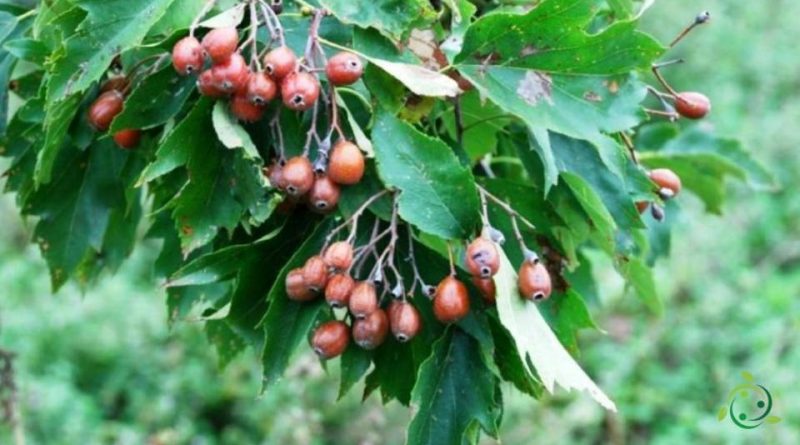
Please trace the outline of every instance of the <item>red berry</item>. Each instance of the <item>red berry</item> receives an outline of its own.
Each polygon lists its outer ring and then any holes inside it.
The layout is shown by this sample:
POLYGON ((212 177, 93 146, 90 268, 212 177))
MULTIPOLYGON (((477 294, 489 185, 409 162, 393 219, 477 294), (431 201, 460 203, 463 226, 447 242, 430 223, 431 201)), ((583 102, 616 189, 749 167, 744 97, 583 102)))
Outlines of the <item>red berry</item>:
POLYGON ((523 298, 530 300, 542 300, 550 297, 552 290, 551 277, 545 266, 539 261, 524 261, 519 271, 518 284, 519 290, 523 298))
POLYGON ((482 236, 475 239, 468 247, 466 253, 466 264, 467 268, 473 276, 483 278, 488 278, 496 274, 499 268, 500 260, 498 251, 494 242, 482 236))
POLYGON ((365 169, 365 159, 359 148, 354 143, 344 140, 339 140, 331 150, 327 173, 334 182, 344 185, 352 185, 357 183, 362 179, 365 169))
POLYGON ((285 180, 283 176, 283 167, 279 161, 273 161, 269 167, 268 166, 265 172, 271 186, 275 188, 280 190, 284 190, 286 186, 285 180))
POLYGON ((496 285, 493 278, 487 278, 473 277, 472 280, 473 284, 477 287, 486 303, 490 304, 494 304, 496 301, 496 285))
POLYGON ((340 195, 340 186, 334 182, 326 175, 321 175, 316 178, 312 187, 309 192, 309 203, 315 211, 322 213, 326 213, 334 210, 337 206, 340 195))
POLYGON ((711 106, 710 100, 704 94, 697 92, 684 92, 678 94, 675 100, 675 107, 677 112, 684 117, 691 119, 700 119, 704 117, 710 112, 711 106))
POLYGON ((349 275, 343 274, 337 274, 330 278, 325 288, 325 299, 331 307, 339 308, 348 306, 350 296, 355 286, 355 282, 349 275))
POLYGON ((202 72, 197 81, 197 87, 201 94, 213 98, 218 98, 226 96, 226 93, 217 87, 212 68, 202 72))
POLYGON ((202 47, 212 60, 214 64, 219 64, 224 63, 227 59, 233 55, 237 47, 239 39, 238 30, 234 27, 227 27, 214 29, 207 33, 202 40, 202 47))
POLYGON ((328 271, 327 266, 324 262, 319 255, 313 256, 307 260, 303 268, 303 280, 306 286, 314 292, 319 292, 325 289, 328 279, 328 271))
POLYGON ((317 328, 314 333, 311 341, 312 347, 316 354, 323 360, 333 358, 342 354, 346 349, 349 343, 349 330, 347 325, 343 322, 334 320, 324 323, 317 328))
POLYGON ((232 113, 238 119, 245 122, 254 122, 258 121, 262 118, 264 111, 264 107, 262 106, 254 105, 244 94, 236 94, 231 100, 229 105, 232 113))
POLYGON ((636 208, 639 213, 642 214, 646 211, 650 204, 649 202, 645 201, 639 201, 635 203, 636 208))
POLYGON ((123 92, 129 85, 128 79, 124 76, 114 76, 105 81, 101 86, 100 90, 102 94, 109 91, 116 91, 123 92))
POLYGON ((358 56, 350 52, 340 52, 329 59, 326 66, 326 74, 329 81, 336 86, 341 86, 353 84, 361 78, 364 70, 364 65, 358 56))
POLYGON ((339 241, 330 245, 325 251, 323 255, 323 259, 328 266, 339 271, 345 271, 349 269, 352 264, 354 254, 352 245, 345 241, 339 241))
POLYGON ((653 170, 648 174, 651 180, 659 186, 659 194, 665 199, 671 198, 678 195, 683 187, 679 176, 669 169, 663 168, 653 170))
POLYGON ((307 193, 313 187, 315 178, 312 165, 308 159, 302 156, 298 156, 288 160, 282 169, 283 180, 286 185, 285 189, 288 194, 295 197, 299 197, 307 193))
POLYGON ((274 80, 279 81, 291 73, 294 72, 297 65, 297 58, 294 52, 288 47, 282 46, 272 50, 264 56, 263 63, 267 74, 274 80))
POLYGON ((123 148, 129 149, 134 148, 139 144, 141 137, 141 131, 137 129, 124 129, 114 134, 113 138, 117 145, 123 148))
POLYGON ((215 65, 212 69, 214 83, 219 90, 229 94, 237 92, 244 91, 247 87, 250 75, 250 70, 245 60, 242 55, 238 53, 233 53, 225 62, 215 65))
POLYGON ((379 308, 378 300, 376 290, 373 284, 367 281, 363 281, 356 284, 350 296, 348 306, 351 314, 358 319, 362 319, 379 308))
POLYGON ((115 117, 122 111, 124 99, 123 95, 119 91, 113 90, 102 94, 94 101, 89 110, 88 115, 88 120, 91 125, 99 131, 106 131, 115 117))
POLYGON ((204 62, 204 58, 203 49, 199 41, 195 38, 191 36, 187 36, 176 43, 173 48, 172 53, 172 62, 175 69, 180 75, 189 75, 198 72, 203 68, 204 62))
POLYGON ((247 88, 247 97, 249 101, 255 105, 263 106, 272 100, 277 94, 277 86, 274 81, 261 72, 251 74, 247 88))
POLYGON ((320 86, 318 80, 313 75, 303 72, 298 72, 290 74, 284 78, 281 84, 281 90, 283 102, 287 108, 297 111, 302 111, 310 109, 314 105, 318 98, 320 93, 320 86))
POLYGON ((314 299, 316 295, 306 284, 303 278, 303 268, 297 268, 290 271, 287 275, 285 281, 287 296, 292 300, 304 302, 314 299))
POLYGON ((386 313, 381 309, 377 309, 363 319, 355 321, 352 331, 353 338, 357 345, 364 349, 371 350, 376 348, 384 342, 389 329, 389 323, 386 313))
POLYGON ((412 304, 405 301, 395 300, 390 304, 388 311, 391 330, 396 339, 402 343, 406 342, 412 339, 418 334, 421 329, 422 324, 420 315, 418 311, 412 304))
POLYGON ((465 317, 469 312, 470 306, 470 302, 467 289, 465 285, 453 276, 448 276, 438 284, 433 301, 433 308, 434 314, 438 320, 444 323, 454 323, 465 317))

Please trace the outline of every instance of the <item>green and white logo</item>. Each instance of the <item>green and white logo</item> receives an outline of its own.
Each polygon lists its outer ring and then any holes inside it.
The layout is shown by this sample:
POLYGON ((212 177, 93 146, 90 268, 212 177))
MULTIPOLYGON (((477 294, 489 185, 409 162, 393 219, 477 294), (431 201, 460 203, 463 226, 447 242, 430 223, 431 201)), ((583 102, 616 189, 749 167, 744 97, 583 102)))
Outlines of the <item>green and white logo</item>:
POLYGON ((723 421, 727 416, 737 426, 744 429, 754 429, 765 423, 774 424, 780 422, 781 418, 770 414, 773 407, 773 397, 766 387, 756 382, 752 374, 743 370, 742 375, 744 382, 738 385, 729 392, 727 405, 720 408, 718 415, 719 421, 723 421))

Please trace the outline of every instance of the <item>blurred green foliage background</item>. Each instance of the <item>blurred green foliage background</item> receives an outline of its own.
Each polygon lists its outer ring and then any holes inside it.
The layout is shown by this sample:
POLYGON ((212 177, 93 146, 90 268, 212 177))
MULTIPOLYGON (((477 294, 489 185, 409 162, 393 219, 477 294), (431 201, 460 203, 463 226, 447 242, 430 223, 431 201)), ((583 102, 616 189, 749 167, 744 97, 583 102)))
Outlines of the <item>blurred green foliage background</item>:
MULTIPOLYGON (((506 410, 502 436, 504 444, 800 444, 800 300, 800 201, 797 197, 800 166, 800 58, 796 57, 800 31, 796 24, 800 3, 788 0, 770 0, 757 2, 672 0, 658 2, 644 15, 643 28, 667 42, 701 10, 711 10, 713 23, 699 29, 670 54, 688 62, 665 70, 666 75, 678 90, 701 90, 710 96, 715 108, 705 125, 713 125, 719 134, 736 137, 779 178, 783 188, 774 194, 756 194, 742 186, 731 186, 725 216, 704 215, 698 200, 682 195, 683 212, 669 216, 676 219, 671 258, 661 261, 657 279, 667 306, 663 318, 653 318, 607 266, 595 267, 601 285, 599 302, 591 309, 603 332, 584 332, 580 362, 618 404, 619 414, 609 415, 587 398, 562 392, 537 403, 505 387, 506 410), (746 432, 715 416, 745 369, 771 390, 776 400, 773 411, 783 422, 746 432)), ((0 201, 0 348, 15 352, 21 433, 30 444, 400 444, 409 412, 397 404, 382 408, 375 396, 362 405, 358 389, 337 404, 337 370, 334 364, 327 375, 312 356, 303 355, 276 389, 259 398, 259 363, 254 354, 242 356, 220 372, 199 323, 185 322, 168 329, 163 298, 149 273, 156 245, 143 246, 117 276, 107 278, 85 295, 73 286, 51 296, 46 268, 36 249, 28 244, 29 232, 7 196, 0 201)), ((1 425, 0 443, 12 443, 13 430, 1 425)))

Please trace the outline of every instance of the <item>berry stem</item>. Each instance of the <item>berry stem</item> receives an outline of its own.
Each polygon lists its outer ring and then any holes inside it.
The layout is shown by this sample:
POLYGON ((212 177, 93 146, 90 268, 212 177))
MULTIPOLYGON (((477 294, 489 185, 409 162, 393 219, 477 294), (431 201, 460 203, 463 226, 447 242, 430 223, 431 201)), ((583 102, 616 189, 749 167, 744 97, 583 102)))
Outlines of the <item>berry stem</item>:
POLYGON ((285 34, 280 21, 270 5, 266 4, 266 1, 261 0, 260 3, 262 11, 271 33, 271 38, 274 40, 276 36, 281 46, 285 46, 285 34), (270 19, 272 20, 272 24, 270 24, 270 19))
POLYGON ((262 67, 259 58, 257 40, 257 36, 259 25, 257 10, 256 0, 251 0, 249 5, 250 15, 250 31, 251 51, 251 65, 254 64, 258 72, 262 72, 262 67))
POLYGON ((678 93, 671 87, 665 79, 660 72, 660 67, 657 65, 653 65, 652 70, 656 78, 661 84, 672 96, 677 97, 678 93))
POLYGON ((207 0, 205 4, 198 14, 194 19, 190 27, 189 32, 190 36, 194 38, 195 31, 203 17, 209 13, 213 8, 215 6, 216 0, 207 0))
POLYGON ((347 240, 352 242, 357 231, 358 220, 368 208, 371 205, 379 199, 388 194, 393 193, 388 189, 384 189, 373 195, 369 198, 348 218, 341 224, 333 229, 326 237, 325 247, 329 245, 334 236, 340 232, 345 228, 352 225, 351 233, 347 240))
POLYGON ((278 155, 278 159, 281 163, 285 161, 285 151, 283 137, 281 128, 280 123, 280 119, 281 109, 277 108, 273 117, 270 122, 270 126, 273 138, 275 142, 276 154, 278 155))
POLYGON ((677 37, 670 43, 669 47, 672 48, 675 46, 682 40, 694 29, 698 26, 707 23, 711 17, 709 11, 704 11, 697 15, 692 23, 681 31, 677 37))
POLYGON ((456 276, 455 262, 454 257, 453 251, 452 244, 449 240, 447 243, 448 258, 449 260, 450 271, 450 275, 454 277, 456 276))
POLYGON ((412 299, 418 283, 423 290, 428 286, 421 277, 416 260, 414 249, 414 243, 412 230, 410 226, 407 226, 407 233, 409 254, 405 261, 410 262, 414 276, 412 285, 408 294, 412 299))
POLYGON ((627 148, 631 156, 631 158, 636 165, 639 165, 639 160, 633 143, 629 136, 623 132, 620 132, 619 135, 624 144, 627 148))
POLYGON ((493 195, 487 190, 482 186, 478 185, 479 193, 485 195, 485 197, 492 201, 496 204, 509 215, 512 219, 516 218, 518 219, 531 230, 537 230, 534 224, 520 214, 515 210, 507 203, 499 198, 493 195))

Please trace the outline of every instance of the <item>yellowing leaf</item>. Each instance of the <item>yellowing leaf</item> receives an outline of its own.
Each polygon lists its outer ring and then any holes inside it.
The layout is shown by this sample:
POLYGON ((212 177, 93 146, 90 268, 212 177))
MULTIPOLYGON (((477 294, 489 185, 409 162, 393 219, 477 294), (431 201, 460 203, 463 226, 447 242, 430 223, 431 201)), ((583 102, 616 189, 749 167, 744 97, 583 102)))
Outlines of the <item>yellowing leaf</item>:
POLYGON ((421 96, 442 97, 455 97, 460 91, 457 82, 447 76, 418 65, 395 62, 374 58, 367 57, 370 62, 378 66, 392 76, 402 83, 414 93, 421 96))

